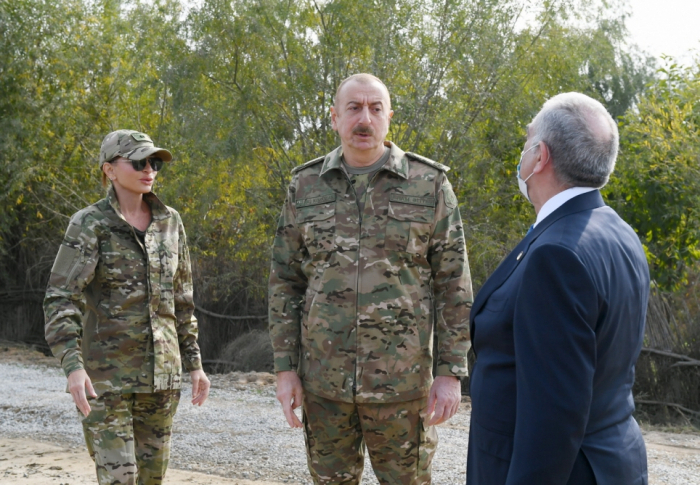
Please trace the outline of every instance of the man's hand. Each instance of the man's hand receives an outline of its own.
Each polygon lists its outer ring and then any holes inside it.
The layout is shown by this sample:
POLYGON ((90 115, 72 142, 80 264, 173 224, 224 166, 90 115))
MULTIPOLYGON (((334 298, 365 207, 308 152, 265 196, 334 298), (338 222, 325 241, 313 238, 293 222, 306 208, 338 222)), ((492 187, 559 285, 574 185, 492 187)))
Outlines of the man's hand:
POLYGON ((210 382, 203 370, 199 369, 190 372, 192 384, 192 404, 201 406, 206 400, 208 396, 210 387, 210 382))
POLYGON ((461 384, 459 378, 452 376, 436 376, 430 390, 426 413, 426 416, 433 415, 427 423, 428 426, 442 423, 450 419, 458 410, 461 399, 461 384))
POLYGON ((68 377, 68 389, 73 398, 75 404, 82 414, 87 417, 92 409, 87 401, 86 392, 87 391, 91 397, 96 398, 97 396, 95 392, 90 379, 87 373, 83 368, 70 373, 68 377))
POLYGON ((299 377, 295 371, 282 371, 277 373, 277 398, 281 404, 284 414, 289 425, 293 428, 302 428, 302 423, 295 414, 293 410, 299 407, 302 403, 303 391, 301 381, 299 377))

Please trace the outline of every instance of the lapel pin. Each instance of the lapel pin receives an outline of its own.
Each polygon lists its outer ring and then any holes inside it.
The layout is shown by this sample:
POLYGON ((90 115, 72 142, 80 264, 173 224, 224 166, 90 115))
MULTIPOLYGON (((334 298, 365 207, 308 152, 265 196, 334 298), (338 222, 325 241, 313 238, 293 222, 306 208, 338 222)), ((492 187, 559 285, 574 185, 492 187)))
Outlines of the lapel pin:
POLYGON ((525 252, 521 251, 516 258, 516 261, 520 261, 520 260, 522 257, 524 253, 525 252))

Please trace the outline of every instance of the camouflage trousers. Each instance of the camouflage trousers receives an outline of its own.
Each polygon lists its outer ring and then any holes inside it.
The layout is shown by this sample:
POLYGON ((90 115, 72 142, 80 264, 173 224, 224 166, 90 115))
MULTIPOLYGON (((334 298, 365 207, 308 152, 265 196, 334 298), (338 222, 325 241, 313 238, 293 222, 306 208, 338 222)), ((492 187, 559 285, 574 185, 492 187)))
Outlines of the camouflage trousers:
POLYGON ((180 389, 150 393, 107 393, 95 399, 89 398, 91 413, 82 419, 84 434, 88 450, 95 463, 99 485, 162 485, 169 460, 173 417, 177 409, 180 397, 180 389))
POLYGON ((431 481, 431 462, 437 447, 437 433, 434 426, 426 427, 420 414, 427 406, 427 398, 405 402, 378 404, 359 404, 333 401, 305 392, 303 406, 303 417, 308 466, 315 485, 344 484, 360 484, 364 466, 364 449, 366 445, 375 474, 381 485, 429 485, 431 481))

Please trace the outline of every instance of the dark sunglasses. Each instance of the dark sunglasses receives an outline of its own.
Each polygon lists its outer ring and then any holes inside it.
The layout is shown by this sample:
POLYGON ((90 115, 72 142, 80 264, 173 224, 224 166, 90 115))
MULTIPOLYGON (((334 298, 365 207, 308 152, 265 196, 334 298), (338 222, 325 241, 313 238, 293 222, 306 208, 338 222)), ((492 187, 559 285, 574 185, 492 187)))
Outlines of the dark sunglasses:
POLYGON ((116 159, 109 163, 120 162, 118 161, 126 162, 130 162, 135 171, 142 171, 146 168, 146 164, 149 163, 153 171, 158 171, 164 166, 164 162, 161 158, 155 157, 145 158, 147 159, 137 160, 118 160, 116 159))

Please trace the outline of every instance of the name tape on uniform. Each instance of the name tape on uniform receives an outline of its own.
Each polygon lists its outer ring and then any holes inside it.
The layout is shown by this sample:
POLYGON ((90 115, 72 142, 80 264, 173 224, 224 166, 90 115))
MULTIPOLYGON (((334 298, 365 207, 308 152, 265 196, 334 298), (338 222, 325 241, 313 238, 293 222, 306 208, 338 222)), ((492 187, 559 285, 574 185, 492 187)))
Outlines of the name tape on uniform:
POLYGON ((394 202, 398 202, 422 206, 435 207, 435 197, 429 197, 411 196, 409 195, 392 193, 390 196, 390 201, 394 202))
POLYGON ((304 207, 318 205, 326 203, 333 202, 336 200, 336 193, 310 198, 304 199, 300 199, 295 201, 295 207, 299 208, 304 207))

